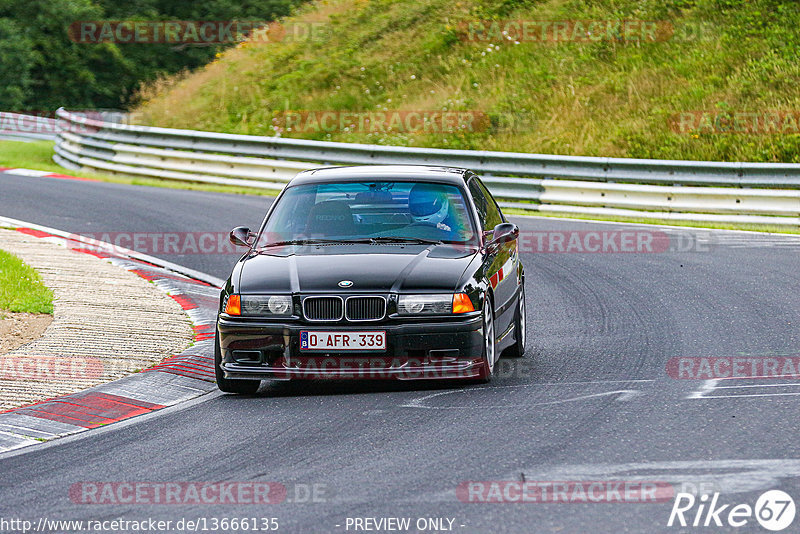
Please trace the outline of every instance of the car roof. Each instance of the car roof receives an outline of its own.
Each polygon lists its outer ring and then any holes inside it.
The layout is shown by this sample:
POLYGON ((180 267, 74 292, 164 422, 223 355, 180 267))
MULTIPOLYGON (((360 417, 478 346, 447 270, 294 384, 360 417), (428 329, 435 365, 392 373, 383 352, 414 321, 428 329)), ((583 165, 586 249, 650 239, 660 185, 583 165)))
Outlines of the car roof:
POLYGON ((423 181, 463 185, 469 172, 467 169, 438 166, 414 165, 364 165, 360 166, 345 166, 321 168, 304 171, 295 176, 289 183, 290 186, 313 183, 338 182, 382 181, 423 181))

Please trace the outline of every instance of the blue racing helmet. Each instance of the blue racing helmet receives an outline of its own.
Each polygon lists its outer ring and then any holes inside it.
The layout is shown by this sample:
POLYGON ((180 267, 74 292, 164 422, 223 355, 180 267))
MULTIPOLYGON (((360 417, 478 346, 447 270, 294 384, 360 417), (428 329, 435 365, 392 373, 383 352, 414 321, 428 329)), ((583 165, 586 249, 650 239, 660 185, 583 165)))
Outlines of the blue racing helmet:
POLYGON ((442 222, 447 217, 449 208, 449 201, 446 192, 442 186, 436 184, 420 183, 414 185, 409 193, 409 210, 414 222, 428 223, 434 225, 442 222))

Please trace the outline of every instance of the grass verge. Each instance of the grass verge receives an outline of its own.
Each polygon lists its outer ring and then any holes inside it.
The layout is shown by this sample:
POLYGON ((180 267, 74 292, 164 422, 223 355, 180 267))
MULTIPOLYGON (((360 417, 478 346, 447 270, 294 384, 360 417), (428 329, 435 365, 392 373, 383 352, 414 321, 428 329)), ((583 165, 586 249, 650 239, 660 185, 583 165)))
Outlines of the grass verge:
POLYGON ((53 292, 43 284, 38 273, 13 254, 0 250, 0 311, 35 313, 53 314, 53 292))

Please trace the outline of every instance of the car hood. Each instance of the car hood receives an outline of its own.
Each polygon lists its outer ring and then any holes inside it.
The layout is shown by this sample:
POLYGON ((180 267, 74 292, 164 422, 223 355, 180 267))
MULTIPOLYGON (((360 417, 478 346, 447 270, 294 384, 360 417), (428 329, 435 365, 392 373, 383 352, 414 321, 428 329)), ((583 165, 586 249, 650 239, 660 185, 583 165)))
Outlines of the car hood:
POLYGON ((455 289, 463 273, 477 252, 475 248, 456 247, 447 245, 425 246, 414 245, 398 246, 370 245, 331 245, 319 247, 283 247, 247 257, 242 261, 239 280, 239 292, 247 294, 267 294, 273 292, 318 293, 332 292, 340 293, 344 290, 338 285, 340 281, 347 280, 353 283, 347 292, 434 291, 451 291, 455 289))

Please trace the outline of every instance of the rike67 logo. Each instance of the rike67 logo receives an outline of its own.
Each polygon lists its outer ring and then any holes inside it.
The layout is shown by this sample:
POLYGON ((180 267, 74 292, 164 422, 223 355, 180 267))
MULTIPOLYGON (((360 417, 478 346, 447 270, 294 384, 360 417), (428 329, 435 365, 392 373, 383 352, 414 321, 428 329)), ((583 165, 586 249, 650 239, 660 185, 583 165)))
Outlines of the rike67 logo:
POLYGON ((689 493, 678 493, 675 498, 667 526, 718 527, 726 526, 733 527, 741 527, 746 525, 754 518, 764 528, 771 531, 782 531, 791 525, 795 519, 796 511, 795 503, 791 496, 781 490, 770 490, 760 495, 753 506, 745 503, 735 504, 721 504, 719 500, 720 494, 715 492, 709 499, 709 494, 703 494, 698 497, 689 493))

